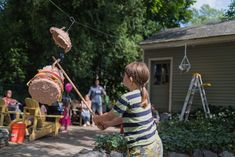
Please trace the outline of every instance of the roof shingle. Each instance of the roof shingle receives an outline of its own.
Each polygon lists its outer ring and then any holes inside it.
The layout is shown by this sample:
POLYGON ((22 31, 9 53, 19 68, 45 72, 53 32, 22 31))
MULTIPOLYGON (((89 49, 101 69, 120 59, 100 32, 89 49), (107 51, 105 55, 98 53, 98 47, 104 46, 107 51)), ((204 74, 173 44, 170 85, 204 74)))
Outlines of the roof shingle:
POLYGON ((168 29, 164 31, 159 32, 155 34, 149 38, 141 42, 140 41, 140 45, 148 44, 153 43, 162 43, 171 41, 186 40, 195 39, 212 37, 230 35, 234 35, 235 33, 235 20, 231 20, 231 21, 220 22, 220 23, 209 24, 198 26, 191 27, 179 28, 168 29))

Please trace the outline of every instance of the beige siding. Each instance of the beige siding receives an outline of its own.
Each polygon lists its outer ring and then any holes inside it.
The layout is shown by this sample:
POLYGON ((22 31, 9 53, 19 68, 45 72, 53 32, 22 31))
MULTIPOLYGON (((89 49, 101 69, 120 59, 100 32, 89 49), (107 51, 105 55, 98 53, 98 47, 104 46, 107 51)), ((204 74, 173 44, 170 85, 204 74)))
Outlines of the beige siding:
MULTIPOLYGON (((187 73, 181 73, 177 66, 180 64, 184 54, 184 47, 169 48, 150 50, 146 50, 144 54, 144 62, 148 63, 149 58, 173 57, 172 96, 172 111, 177 111, 181 110, 193 73, 197 72, 201 74, 204 82, 212 83, 212 87, 206 89, 206 92, 209 104, 214 105, 232 106, 235 107, 235 51, 235 43, 222 43, 220 44, 207 45, 199 46, 188 46, 187 51, 187 55, 190 61, 192 66, 191 70, 187 73)), ((202 107, 199 95, 196 95, 194 101, 194 106, 200 105, 202 107)))

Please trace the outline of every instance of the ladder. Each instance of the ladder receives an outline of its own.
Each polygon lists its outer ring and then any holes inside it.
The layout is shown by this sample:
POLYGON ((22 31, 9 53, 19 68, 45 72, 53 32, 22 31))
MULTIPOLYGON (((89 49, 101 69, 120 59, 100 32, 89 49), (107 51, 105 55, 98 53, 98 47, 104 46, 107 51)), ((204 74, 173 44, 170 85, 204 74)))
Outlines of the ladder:
POLYGON ((194 96, 197 90, 198 91, 199 91, 202 103, 203 109, 205 113, 205 117, 208 118, 210 118, 210 112, 206 95, 203 82, 202 81, 201 75, 199 73, 195 73, 193 76, 188 90, 184 103, 181 113, 180 117, 180 121, 187 120, 188 120, 189 115, 193 101, 194 96))

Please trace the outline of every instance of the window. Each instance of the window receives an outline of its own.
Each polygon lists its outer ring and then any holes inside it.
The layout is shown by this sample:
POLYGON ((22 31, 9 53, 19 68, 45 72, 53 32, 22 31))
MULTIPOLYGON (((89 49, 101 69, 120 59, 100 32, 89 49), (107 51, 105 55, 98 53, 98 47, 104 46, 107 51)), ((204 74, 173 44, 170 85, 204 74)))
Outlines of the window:
POLYGON ((169 64, 165 63, 164 63, 162 64, 155 64, 154 67, 154 85, 160 85, 169 83, 169 70, 170 64, 168 63, 169 64))

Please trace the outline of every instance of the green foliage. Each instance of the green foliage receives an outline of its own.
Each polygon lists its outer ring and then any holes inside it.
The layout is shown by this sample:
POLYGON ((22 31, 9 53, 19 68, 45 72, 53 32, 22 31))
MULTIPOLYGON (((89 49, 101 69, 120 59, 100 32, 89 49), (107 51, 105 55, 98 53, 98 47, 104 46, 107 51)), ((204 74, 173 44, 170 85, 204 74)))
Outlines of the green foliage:
POLYGON ((177 119, 179 118, 168 121, 161 122, 159 128, 159 134, 163 142, 164 147, 164 151, 171 151, 192 153, 196 149, 206 149, 215 152, 219 153, 226 150, 228 151, 235 152, 234 147, 235 149, 235 110, 231 108, 230 109, 226 108, 228 109, 221 110, 217 113, 213 115, 211 119, 204 119, 204 113, 200 111, 196 112, 195 117, 197 118, 185 122, 181 122, 177 119))
POLYGON ((21 83, 26 80, 25 79, 26 72, 24 68, 24 66, 28 63, 28 59, 23 49, 17 48, 11 48, 8 52, 4 53, 0 59, 0 66, 2 70, 0 72, 0 76, 4 76, 0 78, 1 80, 1 82, 13 83, 13 82, 17 83, 21 83))
POLYGON ((208 4, 204 4, 204 6, 203 4, 199 10, 198 10, 194 8, 193 8, 192 12, 193 10, 193 15, 191 20, 190 21, 191 24, 193 25, 197 25, 210 23, 219 22, 223 19, 224 15, 224 12, 222 10, 218 10, 210 7, 208 4))
POLYGON ((6 4, 6 0, 0 0, 0 11, 4 9, 6 4))
POLYGON ((235 15, 235 0, 232 0, 231 5, 230 3, 229 8, 225 13, 225 18, 223 19, 227 20, 231 20, 234 19, 235 15))
POLYGON ((127 151, 127 145, 125 140, 123 136, 117 133, 116 134, 108 135, 102 135, 96 136, 95 143, 95 149, 102 150, 104 150, 108 153, 112 152, 110 151, 115 151, 119 152, 124 153, 127 151))
POLYGON ((69 31, 70 36, 73 46, 71 51, 65 55, 65 59, 61 63, 65 70, 78 87, 82 94, 86 94, 90 86, 95 75, 99 75, 101 79, 101 84, 106 84, 108 93, 112 99, 116 98, 125 90, 121 85, 123 69, 129 63, 136 60, 141 60, 141 51, 138 43, 145 38, 165 27, 170 27, 179 26, 179 23, 187 21, 190 17, 191 12, 188 8, 193 4, 194 0, 167 1, 160 0, 152 1, 132 0, 120 1, 100 0, 96 1, 90 0, 70 0, 64 1, 54 0, 52 1, 64 10, 62 12, 49 1, 41 0, 29 0, 25 1, 13 0, 8 0, 1 11, 0 18, 0 44, 1 50, 0 65, 0 76, 3 84, 21 82, 25 83, 29 80, 36 74, 37 70, 52 63, 51 55, 58 57, 62 50, 55 45, 50 34, 49 29, 52 25, 60 28, 64 26, 68 28, 71 23, 68 17, 73 16, 76 21, 69 31), (12 67, 8 68, 11 63, 12 67), (17 53, 17 56, 12 55, 17 53))
POLYGON ((150 19, 155 20, 153 21, 157 20, 161 26, 166 27, 179 27, 180 25, 180 23, 187 23, 191 18, 192 13, 191 9, 189 9, 191 5, 192 5, 197 1, 195 0, 180 0, 176 1, 164 0, 147 0, 149 1, 145 1, 147 8, 147 14, 149 18, 150 19))
MULTIPOLYGON (((203 149, 210 150, 216 153, 220 153, 224 151, 229 151, 235 153, 235 109, 231 108, 217 107, 213 107, 212 110, 213 114, 211 119, 206 119, 204 113, 201 111, 196 111, 194 115, 190 115, 190 121, 185 122, 179 121, 179 115, 175 115, 172 120, 166 121, 161 121, 158 127, 158 131, 163 143, 164 152, 172 151, 176 152, 192 154, 194 150, 199 149, 203 149)), ((120 152, 125 152, 127 148, 125 140, 120 134, 114 134, 112 135, 101 135, 96 137, 96 149, 102 149, 110 153, 112 150, 120 152)))

